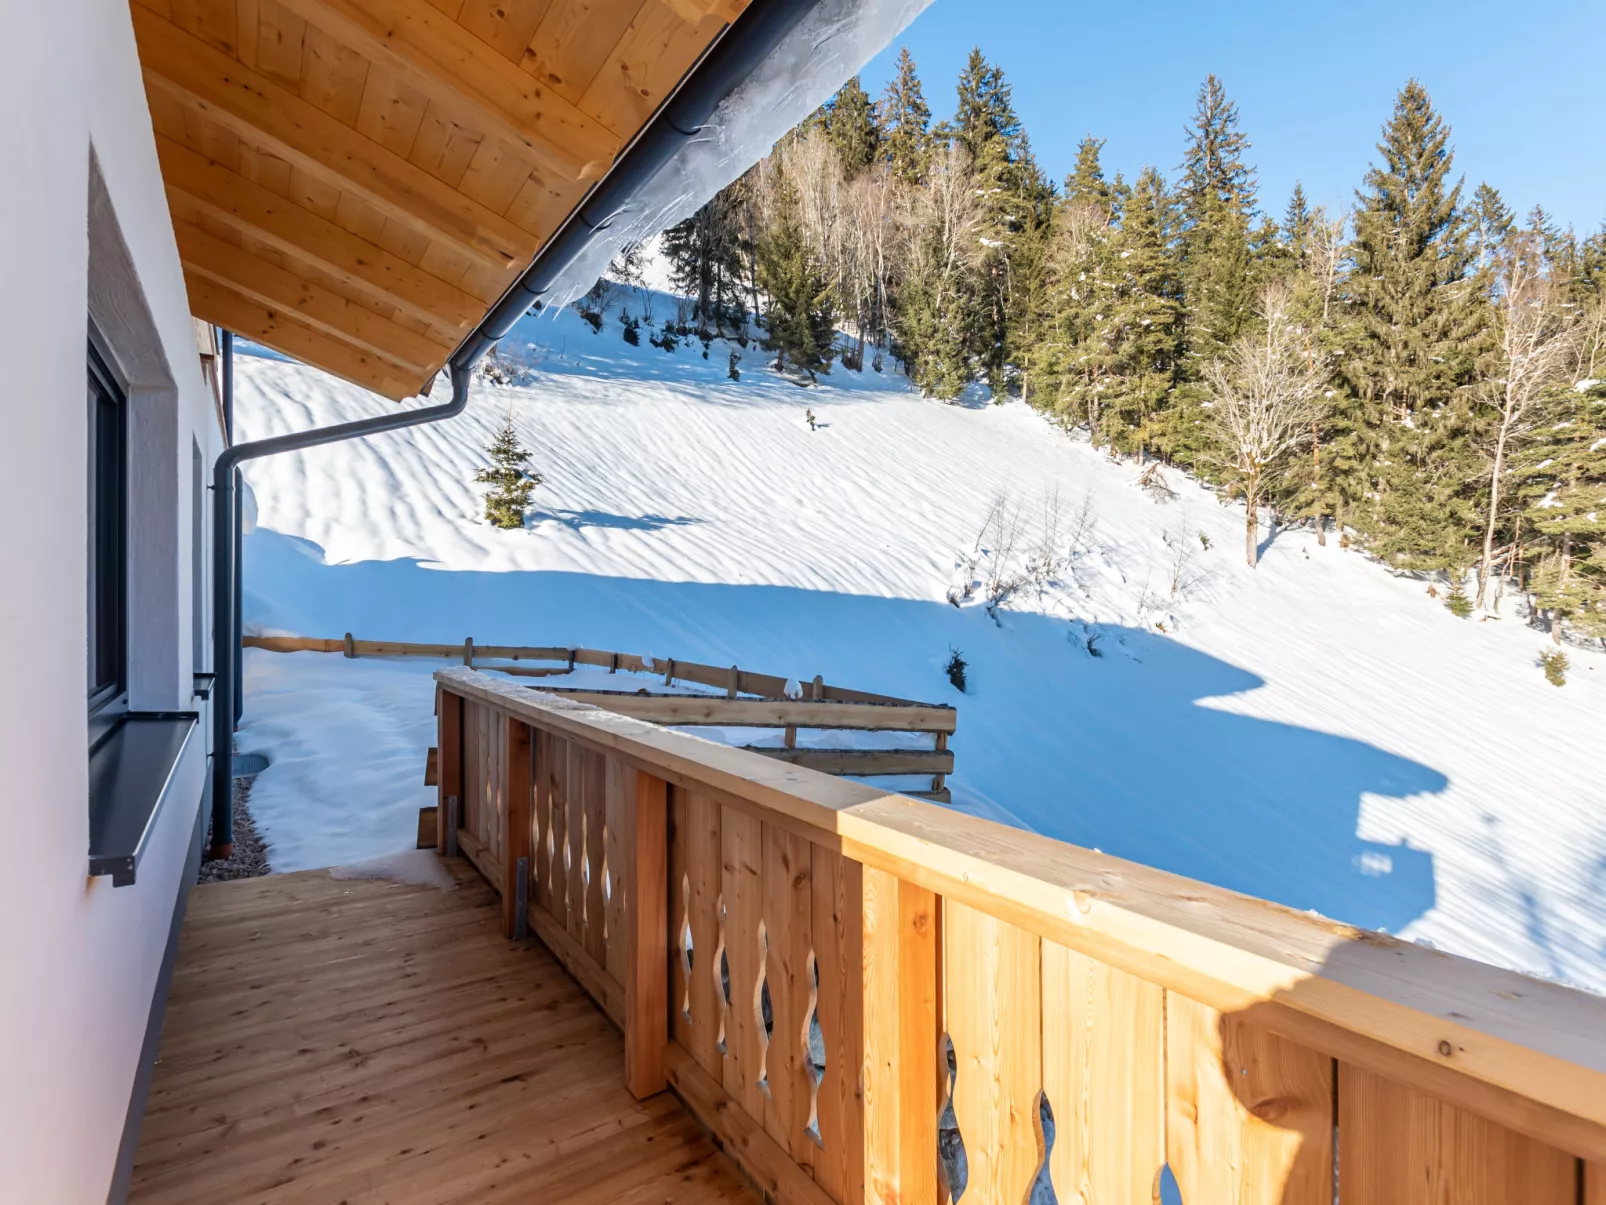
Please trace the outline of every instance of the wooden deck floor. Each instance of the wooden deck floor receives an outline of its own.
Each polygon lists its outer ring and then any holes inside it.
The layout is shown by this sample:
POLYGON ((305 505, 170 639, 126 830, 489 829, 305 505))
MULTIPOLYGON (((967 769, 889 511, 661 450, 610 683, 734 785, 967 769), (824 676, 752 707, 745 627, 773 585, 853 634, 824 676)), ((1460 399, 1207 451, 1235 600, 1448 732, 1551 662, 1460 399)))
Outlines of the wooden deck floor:
POLYGON ((542 946, 504 941, 494 895, 462 862, 447 860, 457 889, 334 878, 324 870, 197 887, 191 894, 130 1196, 136 1203, 304 1202, 333 1203, 560 1202, 757 1202, 758 1196, 669 1094, 638 1103, 622 1088, 623 1039, 542 946))

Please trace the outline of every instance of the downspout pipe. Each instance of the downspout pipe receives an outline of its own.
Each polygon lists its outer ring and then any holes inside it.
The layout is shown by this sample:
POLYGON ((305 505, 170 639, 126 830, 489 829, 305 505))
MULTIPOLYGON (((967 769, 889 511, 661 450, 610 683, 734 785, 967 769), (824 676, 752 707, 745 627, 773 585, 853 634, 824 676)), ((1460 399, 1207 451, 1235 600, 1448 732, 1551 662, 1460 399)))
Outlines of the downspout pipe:
POLYGON ((213 477, 214 688, 211 711, 213 731, 212 860, 232 857, 233 741, 240 676, 240 639, 237 470, 245 461, 450 419, 465 412, 474 366, 554 285, 585 249, 687 142, 697 138, 720 104, 740 86, 820 0, 762 0, 749 6, 709 51, 527 269, 452 355, 447 364, 452 392, 449 402, 242 444, 232 444, 215 461, 213 477))
MULTIPOLYGON (((235 441, 233 332, 225 330, 221 332, 222 391, 225 425, 225 446, 232 446, 235 441)), ((242 528, 241 518, 237 508, 232 528, 234 578, 232 583, 234 621, 238 627, 240 620, 241 581, 241 550, 242 528)), ((241 688, 242 649, 236 643, 233 656, 234 691, 232 705, 235 724, 239 721, 243 708, 243 692, 241 688)), ((237 469, 232 486, 237 496, 240 486, 240 479, 237 469)))
POLYGON ((226 859, 232 856, 233 740, 241 626, 236 591, 239 569, 235 561, 239 515, 236 487, 239 466, 245 461, 450 419, 461 414, 467 406, 471 376, 475 360, 450 361, 451 397, 445 404, 400 411, 371 418, 231 446, 218 457, 213 471, 214 633, 213 665, 217 676, 212 695, 211 712, 213 732, 213 799, 211 859, 226 859))

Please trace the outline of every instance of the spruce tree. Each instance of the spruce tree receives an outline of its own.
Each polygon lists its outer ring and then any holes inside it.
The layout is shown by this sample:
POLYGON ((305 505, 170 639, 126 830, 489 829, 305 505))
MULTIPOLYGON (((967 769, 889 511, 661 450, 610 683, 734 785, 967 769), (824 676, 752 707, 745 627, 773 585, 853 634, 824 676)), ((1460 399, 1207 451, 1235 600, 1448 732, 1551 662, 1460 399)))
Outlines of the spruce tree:
POLYGON ((1506 248, 1515 229, 1515 219, 1497 189, 1485 182, 1476 189, 1470 209, 1469 248, 1477 268, 1485 272, 1493 270, 1500 256, 1506 248))
MULTIPOLYGON (((1186 129, 1187 144, 1177 189, 1178 226, 1177 239, 1183 300, 1183 356, 1179 372, 1181 383, 1164 422, 1163 453, 1189 467, 1201 468, 1203 422, 1199 409, 1207 399, 1202 381, 1205 366, 1223 356, 1252 319, 1260 280, 1253 248, 1256 186, 1253 170, 1243 161, 1250 143, 1239 127, 1239 111, 1213 73, 1199 89, 1194 117, 1186 129)), ((1268 252, 1273 249, 1273 228, 1260 229, 1258 240, 1268 252)))
POLYGON ((1108 442, 1120 451, 1135 452, 1150 446, 1172 455, 1177 448, 1202 446, 1198 412, 1172 405, 1179 372, 1183 319, 1181 267, 1174 246, 1176 207, 1161 175, 1152 167, 1145 167, 1122 204, 1121 221, 1104 274, 1111 288, 1097 315, 1110 372, 1103 405, 1108 442))
POLYGON ((1127 191, 1118 176, 1114 187, 1105 178, 1099 156, 1104 141, 1088 136, 1080 143, 1076 168, 1065 180, 1065 195, 1055 209, 1047 243, 1045 285, 1028 376, 1031 401, 1040 408, 1055 413, 1065 425, 1087 423, 1096 446, 1101 440, 1100 406, 1111 366, 1101 332, 1102 315, 1110 292, 1109 275, 1119 198, 1127 191))
POLYGON ((730 189, 723 190, 690 217, 664 231, 660 246, 668 262, 673 288, 694 299, 694 313, 699 333, 723 332, 728 325, 739 328, 745 320, 746 310, 742 297, 742 261, 738 216, 730 189))
POLYGON ((1461 182, 1450 182, 1453 159, 1449 131, 1424 88, 1413 79, 1401 90, 1377 148, 1381 160, 1368 171, 1357 201, 1348 311, 1354 323, 1352 352, 1345 357, 1345 375, 1359 405, 1352 427, 1361 479, 1346 483, 1351 516, 1381 553, 1403 567, 1444 568, 1467 564, 1477 525, 1475 430, 1469 391, 1486 348, 1487 302, 1475 277, 1468 223, 1460 208, 1461 182))
POLYGON ((778 185, 775 218, 760 238, 757 253, 758 280, 767 297, 764 348, 776 354, 775 367, 782 371, 789 365, 814 380, 818 372, 829 372, 834 340, 834 301, 831 289, 819 265, 813 260, 797 214, 797 202, 791 185, 783 174, 778 185))
POLYGON ((949 400, 958 396, 972 378, 971 348, 974 341, 975 298, 983 292, 979 278, 982 248, 977 237, 980 206, 963 150, 948 145, 933 152, 926 184, 914 194, 905 263, 894 299, 896 354, 904 360, 909 377, 925 394, 949 400))
POLYGON ((539 474, 529 470, 530 454, 521 446, 510 418, 486 449, 492 460, 492 465, 477 474, 475 481, 492 487, 485 497, 485 517, 495 527, 506 529, 522 529, 531 493, 543 480, 539 474))
POLYGON ((1576 385, 1558 396, 1538 440, 1525 450, 1516 467, 1517 493, 1526 505, 1520 539, 1533 570, 1530 586, 1537 605, 1551 616, 1553 627, 1565 620, 1582 634, 1606 638, 1606 382, 1576 385))
POLYGON ((974 48, 958 83, 956 114, 947 132, 969 158, 976 188, 983 198, 985 215, 981 236, 985 250, 972 317, 973 354, 996 394, 1002 395, 1010 385, 1009 364, 1019 364, 1031 342, 1030 307, 1042 279, 1054 192, 1035 161, 1023 124, 1013 108, 1012 90, 1000 68, 990 63, 974 48))
POLYGON ((877 116, 882 135, 882 151, 895 176, 906 184, 915 184, 924 178, 931 141, 931 116, 913 60, 906 46, 900 49, 897 75, 889 83, 880 102, 877 116))
POLYGON ((859 76, 853 76, 826 106, 824 126, 841 164, 845 178, 851 180, 874 163, 881 154, 881 132, 873 103, 863 88, 859 76))
POLYGON ((1195 116, 1187 131, 1188 140, 1178 190, 1181 218, 1180 243, 1187 303, 1187 338, 1189 355, 1199 361, 1217 358, 1237 337, 1253 314, 1257 283, 1251 269, 1250 242, 1255 206, 1256 185, 1253 170, 1243 161, 1250 143, 1239 127, 1239 112, 1217 77, 1209 75, 1197 95, 1195 116))
POLYGON ((1310 244, 1313 222, 1313 215, 1301 182, 1296 181, 1287 206, 1281 228, 1291 262, 1289 266, 1296 271, 1305 270, 1311 249, 1310 244))
POLYGON ((1100 158, 1105 141, 1089 135, 1080 140, 1075 166, 1064 182, 1064 198, 1067 203, 1090 205, 1103 212, 1107 221, 1113 219, 1114 213, 1112 189, 1105 177, 1100 158))

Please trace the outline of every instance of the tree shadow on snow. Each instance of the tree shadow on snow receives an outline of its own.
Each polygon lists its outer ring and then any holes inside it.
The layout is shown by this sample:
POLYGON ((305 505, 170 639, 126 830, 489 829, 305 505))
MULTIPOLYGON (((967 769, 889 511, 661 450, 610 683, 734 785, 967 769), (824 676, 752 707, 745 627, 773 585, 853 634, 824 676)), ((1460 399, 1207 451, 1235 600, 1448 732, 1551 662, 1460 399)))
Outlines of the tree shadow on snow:
POLYGON ((1370 929, 1397 931, 1434 904, 1432 855, 1422 850, 1361 840, 1356 831, 1363 796, 1398 798, 1444 790, 1445 774, 1355 739, 1232 713, 1206 701, 1251 691, 1264 683, 1255 674, 1152 632, 1111 626, 1100 628, 1102 656, 1090 657, 1065 620, 1006 611, 999 627, 979 608, 957 609, 943 602, 858 596, 786 587, 671 582, 559 572, 446 571, 412 559, 328 565, 317 545, 261 528, 245 540, 246 618, 254 627, 301 634, 415 641, 582 645, 746 667, 958 706, 954 798, 980 812, 1068 841, 1370 929), (970 666, 971 692, 962 696, 949 685, 943 670, 951 648, 961 649, 970 666))
POLYGON ((658 531, 666 528, 699 524, 705 520, 688 516, 667 516, 656 514, 633 516, 621 515, 593 509, 576 510, 566 509, 539 510, 531 517, 535 526, 549 518, 575 530, 592 527, 645 531, 658 531))

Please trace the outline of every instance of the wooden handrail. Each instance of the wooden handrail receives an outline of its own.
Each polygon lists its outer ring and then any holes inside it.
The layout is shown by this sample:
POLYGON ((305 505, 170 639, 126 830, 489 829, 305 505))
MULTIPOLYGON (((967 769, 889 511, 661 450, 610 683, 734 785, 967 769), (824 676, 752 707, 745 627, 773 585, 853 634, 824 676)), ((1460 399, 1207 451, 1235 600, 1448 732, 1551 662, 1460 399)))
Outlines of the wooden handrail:
MULTIPOLYGON (((1126 1110, 1152 1130, 1147 1093, 1160 1092, 1169 1121, 1159 1128, 1189 1203, 1211 1201, 1204 1164, 1189 1164, 1177 1134, 1206 1131, 1199 1112, 1232 1107, 1258 1138, 1226 1159, 1283 1161, 1278 1176, 1295 1177, 1290 1149, 1319 1164, 1336 1124, 1344 1140, 1346 1200, 1416 1198, 1383 1196, 1393 1161, 1363 1155, 1379 1143, 1429 1143, 1406 1119, 1465 1115, 1486 1129, 1453 1130, 1460 1138, 1395 1156, 1456 1161, 1465 1182, 1514 1173, 1476 1163, 1517 1143, 1535 1203, 1567 1174, 1595 1183, 1606 1160, 1606 1000, 761 756, 457 667, 435 673, 442 696, 527 725, 544 739, 665 782, 671 790, 671 942, 701 906, 695 875, 748 864, 765 902, 746 902, 736 879, 720 886, 719 939, 730 953, 734 1003, 718 1007, 736 1028, 722 1059, 732 1104, 765 1132, 786 1138, 795 1119, 771 1119, 774 1101, 745 1087, 752 1025, 738 1013, 754 973, 746 942, 756 932, 777 967, 783 915, 785 874, 771 878, 768 860, 790 848, 815 851, 815 947, 821 994, 849 990, 831 1025, 860 1036, 864 1196, 876 1196, 874 1176, 919 1178, 926 1148, 932 1026, 946 1029, 960 1054, 955 1103, 979 1200, 1019 1199, 1034 1101, 1072 1049, 1085 1061, 1097 1058, 1066 1018, 1143 1029, 1130 1057, 1163 1070, 1164 1083, 1146 1088, 1135 1061, 1129 1096, 1100 1102, 1102 1126, 1126 1110), (822 917, 844 916, 841 906, 819 912, 823 866, 863 923, 836 956, 855 970, 845 981, 820 953, 822 917), (984 1064, 1000 1083, 1007 1116, 980 1113, 973 1077, 984 1064), (1303 1074, 1306 1111, 1331 1111, 1325 1093, 1339 1102, 1339 1114, 1277 1127, 1303 1074), (698 853, 698 816, 724 813, 709 854, 698 853), (892 1120, 864 1112, 862 1098, 876 1099, 892 1120), (944 964, 960 957, 988 963, 962 969, 944 964), (1243 1083, 1223 1076, 1242 1061, 1243 1083), (937 976, 927 1004, 918 987, 937 976), (883 1126, 902 1127, 904 1147, 883 1126), (1187 1064, 1184 1047, 1205 1052, 1187 1064)), ((749 1138, 749 1170, 793 1181, 770 1165, 790 1158, 830 1200, 852 1201, 801 1146, 749 1138)), ((706 1036, 676 1028, 666 1066, 683 1099, 710 1090, 704 1078, 678 1072, 706 1036)), ((1081 1106, 1057 1078, 1060 1141, 1070 1141, 1067 1111, 1081 1106)), ((669 958, 686 992, 712 990, 669 958)), ((697 937, 696 963, 715 952, 707 929, 697 937)), ((441 791, 448 791, 443 719, 441 791)))

